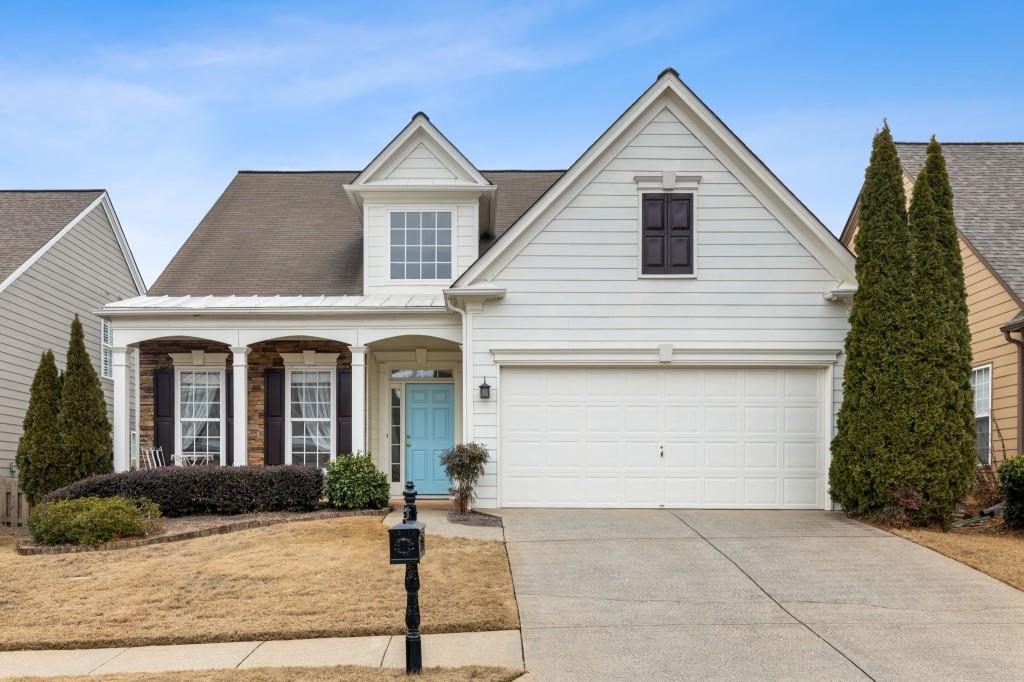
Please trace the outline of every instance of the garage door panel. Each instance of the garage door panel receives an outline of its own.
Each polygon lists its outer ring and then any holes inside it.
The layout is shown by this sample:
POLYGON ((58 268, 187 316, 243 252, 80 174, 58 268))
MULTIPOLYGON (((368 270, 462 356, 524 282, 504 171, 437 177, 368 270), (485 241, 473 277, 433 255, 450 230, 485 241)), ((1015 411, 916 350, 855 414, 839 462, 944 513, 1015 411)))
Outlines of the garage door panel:
POLYGON ((505 506, 756 507, 822 508, 824 500, 824 474, 828 444, 823 374, 820 370, 799 368, 516 368, 503 368, 501 380, 501 442, 498 465, 501 501, 505 506))

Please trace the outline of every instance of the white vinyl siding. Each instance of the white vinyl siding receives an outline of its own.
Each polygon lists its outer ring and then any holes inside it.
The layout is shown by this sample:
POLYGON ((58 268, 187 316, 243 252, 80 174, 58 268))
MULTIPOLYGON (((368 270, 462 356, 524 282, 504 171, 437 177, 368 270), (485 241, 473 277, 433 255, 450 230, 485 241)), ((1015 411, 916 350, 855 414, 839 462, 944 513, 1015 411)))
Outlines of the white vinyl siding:
POLYGON ((991 427, 992 365, 986 365, 972 369, 971 380, 976 429, 976 452, 979 462, 986 464, 991 464, 991 427))
POLYGON ((451 182, 456 180, 457 176, 430 150, 423 143, 419 143, 387 174, 387 181, 403 181, 419 183, 432 181, 437 182, 451 182))
POLYGON ((481 507, 499 504, 497 461, 501 456, 498 439, 499 409, 503 391, 491 348, 647 348, 654 352, 661 342, 681 348, 835 349, 839 358, 833 369, 833 411, 839 408, 842 386, 842 346, 848 327, 846 306, 825 301, 822 294, 838 282, 710 149, 716 144, 691 131, 669 107, 649 111, 588 173, 586 185, 563 200, 517 254, 504 261, 490 283, 508 291, 504 299, 486 304, 483 313, 472 315, 473 386, 486 377, 497 377, 492 401, 475 399, 471 438, 486 445, 493 455, 478 489, 481 507), (697 279, 650 279, 637 277, 638 176, 661 176, 664 171, 700 178, 695 218, 697 279))
MULTIPOLYGON (((101 206, 97 207, 0 293, 0 346, 4 349, 5 361, 0 367, 0 472, 6 473, 14 458, 33 379, 42 352, 52 348, 59 368, 64 368, 71 321, 77 312, 84 327, 86 347, 98 374, 102 375, 100 318, 92 312, 109 302, 140 295, 113 230, 101 206)), ((104 378, 101 382, 110 417, 113 399, 113 381, 104 378)), ((136 387, 132 385, 130 399, 133 404, 136 387)))

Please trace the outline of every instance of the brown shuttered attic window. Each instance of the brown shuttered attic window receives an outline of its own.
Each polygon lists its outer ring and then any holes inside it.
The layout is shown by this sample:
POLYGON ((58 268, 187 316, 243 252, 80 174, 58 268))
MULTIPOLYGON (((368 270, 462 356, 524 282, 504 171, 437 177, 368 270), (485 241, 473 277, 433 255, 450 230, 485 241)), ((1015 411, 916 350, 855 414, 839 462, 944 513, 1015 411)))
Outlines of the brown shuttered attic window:
POLYGON ((644 193, 642 197, 642 275, 689 275, 694 273, 693 224, 693 193, 644 193))

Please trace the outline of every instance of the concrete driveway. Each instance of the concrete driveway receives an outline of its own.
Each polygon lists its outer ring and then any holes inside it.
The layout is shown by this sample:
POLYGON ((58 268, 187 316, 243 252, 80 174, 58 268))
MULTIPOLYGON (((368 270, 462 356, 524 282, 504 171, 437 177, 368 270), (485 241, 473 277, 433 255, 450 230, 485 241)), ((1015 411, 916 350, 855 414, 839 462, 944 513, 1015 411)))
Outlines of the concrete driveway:
POLYGON ((1024 679, 1024 593, 911 542, 828 512, 636 510, 501 510, 522 624, 525 661, 530 680, 647 680, 724 679, 849 680, 1024 679))

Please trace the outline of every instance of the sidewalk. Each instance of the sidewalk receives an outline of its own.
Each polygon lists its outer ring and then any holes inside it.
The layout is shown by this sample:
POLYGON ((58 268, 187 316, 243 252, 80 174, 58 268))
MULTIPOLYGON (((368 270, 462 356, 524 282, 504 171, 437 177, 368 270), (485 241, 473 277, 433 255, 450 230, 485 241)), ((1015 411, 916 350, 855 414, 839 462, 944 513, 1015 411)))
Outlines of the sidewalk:
MULTIPOLYGON (((351 665, 387 668, 404 668, 404 636, 386 636, 260 641, 78 650, 52 650, 0 652, 0 677, 80 675, 99 675, 111 673, 141 673, 232 668, 291 667, 320 667, 351 665)), ((524 668, 520 632, 516 630, 423 635, 423 667, 494 666, 520 670, 524 668)))

